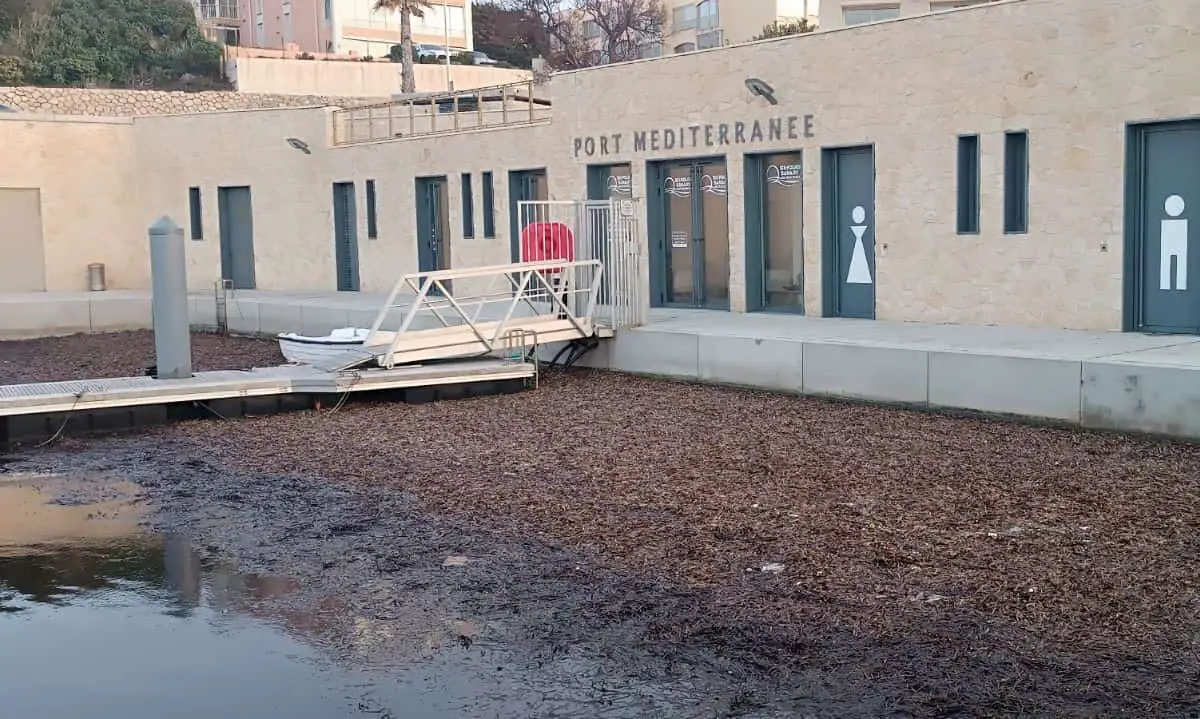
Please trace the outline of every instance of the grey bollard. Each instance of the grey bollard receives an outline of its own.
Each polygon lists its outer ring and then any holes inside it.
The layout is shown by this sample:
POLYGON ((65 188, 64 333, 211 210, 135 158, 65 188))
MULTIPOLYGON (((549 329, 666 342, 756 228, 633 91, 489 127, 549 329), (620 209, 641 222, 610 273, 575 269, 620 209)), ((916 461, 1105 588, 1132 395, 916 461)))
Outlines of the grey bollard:
POLYGON ((156 356, 156 379, 179 379, 192 377, 192 373, 184 233, 169 217, 164 216, 149 227, 150 254, 152 278, 152 309, 156 356))

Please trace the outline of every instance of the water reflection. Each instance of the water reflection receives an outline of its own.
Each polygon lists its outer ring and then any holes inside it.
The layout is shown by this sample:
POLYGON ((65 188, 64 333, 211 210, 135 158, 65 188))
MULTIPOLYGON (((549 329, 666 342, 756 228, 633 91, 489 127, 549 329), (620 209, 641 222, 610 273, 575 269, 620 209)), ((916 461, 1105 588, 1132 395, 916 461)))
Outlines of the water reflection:
MULTIPOLYGON (((706 700, 704 690, 690 683, 610 681, 606 665, 566 648, 533 652, 494 635, 490 626, 508 621, 507 611, 476 619, 459 613, 451 592, 462 591, 452 573, 378 576, 332 564, 282 563, 307 581, 245 572, 181 535, 159 536, 141 526, 147 511, 135 485, 77 477, 0 475, 0 717, 161 719, 235 717, 404 717, 408 719, 483 716, 641 717, 682 715, 673 710, 706 700)), ((256 508, 253 521, 197 501, 190 516, 198 535, 253 563, 253 546, 269 540, 246 529, 264 518, 256 508)), ((443 552, 444 547, 422 548, 409 543, 409 552, 443 552)), ((294 522, 286 507, 271 522, 294 522)))
POLYGON ((107 483, 70 482, 56 477, 0 476, 0 699, 1 715, 47 718, 88 716, 129 718, 173 716, 211 717, 220 715, 318 717, 350 715, 358 705, 373 706, 360 676, 329 666, 318 652, 272 624, 270 611, 260 611, 258 603, 288 594, 297 586, 290 580, 239 573, 229 564, 206 563, 186 536, 156 536, 138 526, 144 510, 138 501, 136 487, 107 483))

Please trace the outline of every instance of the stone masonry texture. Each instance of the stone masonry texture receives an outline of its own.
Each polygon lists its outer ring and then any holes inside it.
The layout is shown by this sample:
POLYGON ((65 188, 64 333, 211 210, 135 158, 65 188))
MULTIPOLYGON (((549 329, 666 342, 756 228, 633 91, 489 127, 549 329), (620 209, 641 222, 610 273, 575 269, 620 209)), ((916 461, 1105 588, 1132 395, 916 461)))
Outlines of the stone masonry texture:
POLYGON ((228 91, 211 91, 195 92, 107 89, 21 87, 0 87, 0 103, 21 111, 38 114, 100 116, 137 116, 183 114, 243 110, 320 106, 352 106, 384 101, 388 98, 357 98, 322 96, 243 93, 228 91))

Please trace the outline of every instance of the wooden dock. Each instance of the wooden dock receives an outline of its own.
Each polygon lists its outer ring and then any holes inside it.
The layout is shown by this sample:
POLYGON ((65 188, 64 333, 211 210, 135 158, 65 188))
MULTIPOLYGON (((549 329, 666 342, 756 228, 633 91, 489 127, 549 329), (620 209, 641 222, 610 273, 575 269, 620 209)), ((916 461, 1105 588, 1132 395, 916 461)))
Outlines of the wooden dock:
POLYGON ((119 431, 187 419, 210 417, 235 417, 314 408, 369 393, 374 398, 413 403, 519 391, 536 378, 536 367, 529 362, 495 359, 484 359, 332 372, 305 365, 287 365, 265 368, 202 372, 185 379, 157 379, 148 376, 21 384, 0 386, 0 447, 10 447, 60 436, 119 431))

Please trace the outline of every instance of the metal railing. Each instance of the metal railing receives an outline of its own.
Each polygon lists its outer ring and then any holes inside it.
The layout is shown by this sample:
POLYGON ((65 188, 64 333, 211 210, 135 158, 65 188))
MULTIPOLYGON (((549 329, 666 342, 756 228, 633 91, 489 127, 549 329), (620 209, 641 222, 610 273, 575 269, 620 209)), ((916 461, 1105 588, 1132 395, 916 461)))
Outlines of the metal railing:
POLYGON ((523 348, 597 336, 597 327, 593 321, 603 268, 599 260, 534 262, 460 269, 437 270, 406 275, 397 282, 373 322, 363 346, 384 367, 434 360, 511 353, 516 339, 523 348), (399 324, 388 327, 388 319, 397 310, 402 310, 399 324), (409 292, 416 294, 410 302, 397 302, 409 292))
POLYGON ((463 91, 419 94, 388 102, 335 110, 333 114, 333 144, 339 146, 418 136, 423 136, 468 130, 533 124, 550 120, 551 104, 549 99, 537 97, 533 79, 526 81, 463 91))
MULTIPOLYGON (((645 322, 645 311, 642 296, 638 201, 633 199, 613 199, 593 201, 518 201, 518 221, 522 230, 536 224, 561 224, 567 228, 573 238, 573 260, 599 260, 604 269, 594 311, 596 321, 614 330, 639 326, 645 322)), ((541 258, 525 257, 526 245, 521 242, 521 261, 533 261, 541 258)))

